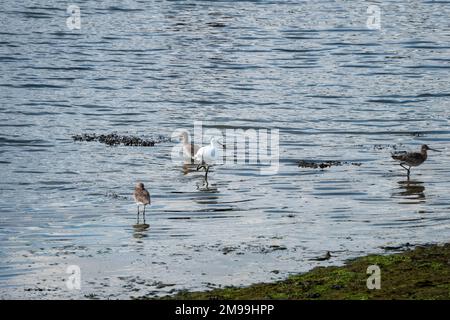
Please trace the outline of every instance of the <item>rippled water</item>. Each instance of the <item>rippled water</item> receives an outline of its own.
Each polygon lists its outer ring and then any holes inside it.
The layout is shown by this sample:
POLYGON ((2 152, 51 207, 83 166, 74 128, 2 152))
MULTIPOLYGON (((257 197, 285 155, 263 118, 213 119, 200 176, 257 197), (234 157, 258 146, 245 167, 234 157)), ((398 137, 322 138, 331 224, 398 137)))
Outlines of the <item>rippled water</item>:
POLYGON ((204 289, 216 285, 240 285, 282 278, 290 273, 305 271, 317 265, 338 264, 348 258, 373 252, 383 252, 383 246, 448 241, 450 233, 449 87, 450 55, 450 1, 379 1, 381 11, 381 31, 366 28, 368 2, 340 1, 76 1, 81 10, 81 30, 69 30, 66 25, 66 1, 20 2, 6 0, 2 3, 0 37, 0 154, 1 175, 0 184, 0 298, 39 298, 128 297, 149 294, 165 294, 181 289, 204 289), (202 189, 202 173, 183 174, 182 164, 169 161, 175 141, 148 147, 109 147, 99 143, 72 142, 71 135, 84 132, 133 134, 141 137, 170 136, 177 127, 191 130, 195 120, 202 120, 207 128, 280 129, 280 172, 272 176, 260 176, 257 166, 217 165, 210 174, 210 190, 202 189), (444 152, 432 154, 425 164, 412 171, 411 182, 389 156, 392 146, 416 150, 424 142, 444 152), (134 182, 141 179, 150 190, 154 204, 147 212, 148 230, 136 225, 136 208, 131 198, 134 182), (361 166, 345 165, 324 170, 298 168, 298 160, 332 160, 360 162, 361 166), (81 266, 82 290, 67 290, 67 265, 81 266), (309 260, 331 250, 333 258, 323 263, 309 260))

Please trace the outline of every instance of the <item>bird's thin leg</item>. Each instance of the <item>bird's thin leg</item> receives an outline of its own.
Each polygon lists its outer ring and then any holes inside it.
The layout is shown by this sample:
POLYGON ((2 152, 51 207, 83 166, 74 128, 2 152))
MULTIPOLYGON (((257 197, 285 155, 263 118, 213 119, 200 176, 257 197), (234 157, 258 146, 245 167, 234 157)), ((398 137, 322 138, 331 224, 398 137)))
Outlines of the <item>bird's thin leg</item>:
POLYGON ((145 225, 145 210, 146 206, 144 204, 143 218, 143 222, 145 225))
POLYGON ((197 171, 198 171, 202 168, 204 168, 206 171, 206 166, 205 168, 206 163, 202 160, 202 161, 197 167, 197 171))
POLYGON ((207 178, 209 170, 209 165, 206 165, 205 168, 205 179, 207 182, 207 178))
POLYGON ((209 165, 207 165, 203 168, 205 168, 205 175, 204 179, 205 183, 205 187, 207 188, 209 187, 208 176, 209 169, 209 165))
POLYGON ((405 163, 400 163, 400 166, 406 170, 407 170, 409 176, 410 167, 408 168, 403 164, 405 163))
POLYGON ((409 181, 409 176, 411 172, 411 166, 408 166, 408 168, 404 166, 404 163, 400 163, 400 167, 401 167, 406 170, 406 175, 408 178, 409 181))
POLYGON ((138 209, 137 216, 137 224, 139 224, 139 212, 140 214, 139 209, 139 205, 137 205, 137 211, 138 209))
POLYGON ((401 163, 400 162, 400 166, 406 170, 407 172, 407 176, 409 180, 410 174, 410 172, 411 166, 407 167, 403 165, 405 164, 401 163))

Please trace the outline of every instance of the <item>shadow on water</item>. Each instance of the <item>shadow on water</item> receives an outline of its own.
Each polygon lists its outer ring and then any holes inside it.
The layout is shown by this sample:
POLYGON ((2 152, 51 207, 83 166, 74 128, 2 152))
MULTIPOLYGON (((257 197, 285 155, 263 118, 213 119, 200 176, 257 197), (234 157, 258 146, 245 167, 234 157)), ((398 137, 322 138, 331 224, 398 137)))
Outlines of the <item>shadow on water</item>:
POLYGON ((145 223, 145 220, 144 223, 140 224, 139 221, 137 224, 133 225, 133 237, 136 239, 140 239, 145 238, 149 235, 147 233, 150 226, 150 225, 145 223))
POLYGON ((218 191, 217 187, 214 185, 210 184, 207 177, 204 177, 200 180, 202 181, 201 183, 199 182, 195 185, 197 185, 197 190, 199 191, 213 193, 217 193, 218 191))
POLYGON ((184 163, 182 167, 182 171, 184 175, 187 175, 191 173, 197 173, 202 175, 201 182, 197 182, 196 185, 198 191, 209 192, 217 192, 218 190, 216 186, 210 185, 208 178, 208 175, 206 167, 197 165, 199 164, 185 163, 184 163))
POLYGON ((408 179, 404 180, 398 182, 399 187, 392 195, 392 197, 397 198, 402 198, 408 200, 419 200, 419 202, 425 202, 426 200, 425 191, 425 187, 422 181, 412 180, 408 179))
POLYGON ((185 162, 182 167, 183 176, 193 172, 197 172, 196 167, 197 169, 197 165, 189 162, 185 162))

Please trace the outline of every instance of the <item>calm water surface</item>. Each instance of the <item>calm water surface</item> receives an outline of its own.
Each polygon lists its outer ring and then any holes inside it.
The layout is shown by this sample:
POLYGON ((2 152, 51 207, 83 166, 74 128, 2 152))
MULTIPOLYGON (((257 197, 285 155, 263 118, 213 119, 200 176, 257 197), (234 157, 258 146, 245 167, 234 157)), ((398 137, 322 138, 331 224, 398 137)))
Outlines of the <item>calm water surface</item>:
POLYGON ((450 235, 449 82, 450 68, 450 1, 382 1, 381 30, 369 30, 366 26, 368 2, 340 1, 75 1, 81 9, 81 30, 69 30, 66 25, 67 1, 8 1, 3 1, 0 16, 0 191, 0 298, 129 298, 133 296, 166 294, 181 289, 199 290, 221 285, 241 285, 283 278, 291 273, 306 271, 318 265, 339 264, 348 258, 374 252, 385 252, 381 247, 447 241, 450 235), (280 130, 280 172, 272 176, 260 176, 258 166, 215 166, 210 174, 210 190, 202 189, 202 173, 183 174, 182 164, 169 160, 175 141, 148 147, 109 147, 102 144, 73 142, 70 135, 87 132, 110 133, 115 131, 144 137, 169 136, 179 127, 191 130, 195 120, 202 120, 207 128, 263 128, 280 130), (411 181, 406 181, 404 173, 389 157, 392 145, 415 150, 424 142, 444 152, 432 154, 426 164, 412 171, 411 181), (131 195, 135 180, 142 180, 152 193, 154 205, 147 211, 148 230, 135 226, 136 210, 131 195), (361 166, 344 165, 321 171, 296 166, 301 159, 361 162, 361 166), (68 290, 65 284, 67 265, 81 266, 82 290, 68 290), (323 263, 309 260, 332 250, 333 258, 323 263))

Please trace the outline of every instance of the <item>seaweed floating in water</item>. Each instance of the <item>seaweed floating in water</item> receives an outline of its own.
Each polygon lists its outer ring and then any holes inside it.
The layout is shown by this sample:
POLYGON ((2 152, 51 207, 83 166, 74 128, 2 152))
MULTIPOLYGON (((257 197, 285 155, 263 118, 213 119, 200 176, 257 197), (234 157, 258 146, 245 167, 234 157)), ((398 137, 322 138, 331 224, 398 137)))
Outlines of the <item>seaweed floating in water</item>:
POLYGON ((396 150, 401 147, 402 147, 402 144, 388 144, 384 145, 380 144, 375 144, 373 147, 374 150, 380 150, 391 149, 396 150))
POLYGON ((116 133, 104 134, 98 135, 94 133, 91 134, 85 133, 83 134, 72 135, 72 139, 75 141, 81 141, 90 142, 95 141, 106 144, 110 146, 124 145, 125 146, 140 146, 149 147, 153 146, 157 143, 160 143, 170 141, 170 139, 166 137, 160 136, 155 139, 146 139, 134 136, 124 135, 120 135, 116 133))
POLYGON ((125 196, 119 195, 115 192, 109 192, 105 194, 105 196, 113 199, 120 200, 129 200, 129 198, 125 196))
POLYGON ((321 169, 329 168, 333 166, 351 165, 356 166, 361 166, 361 163, 355 162, 350 162, 334 161, 330 161, 318 162, 312 161, 300 160, 298 167, 306 168, 321 169))

